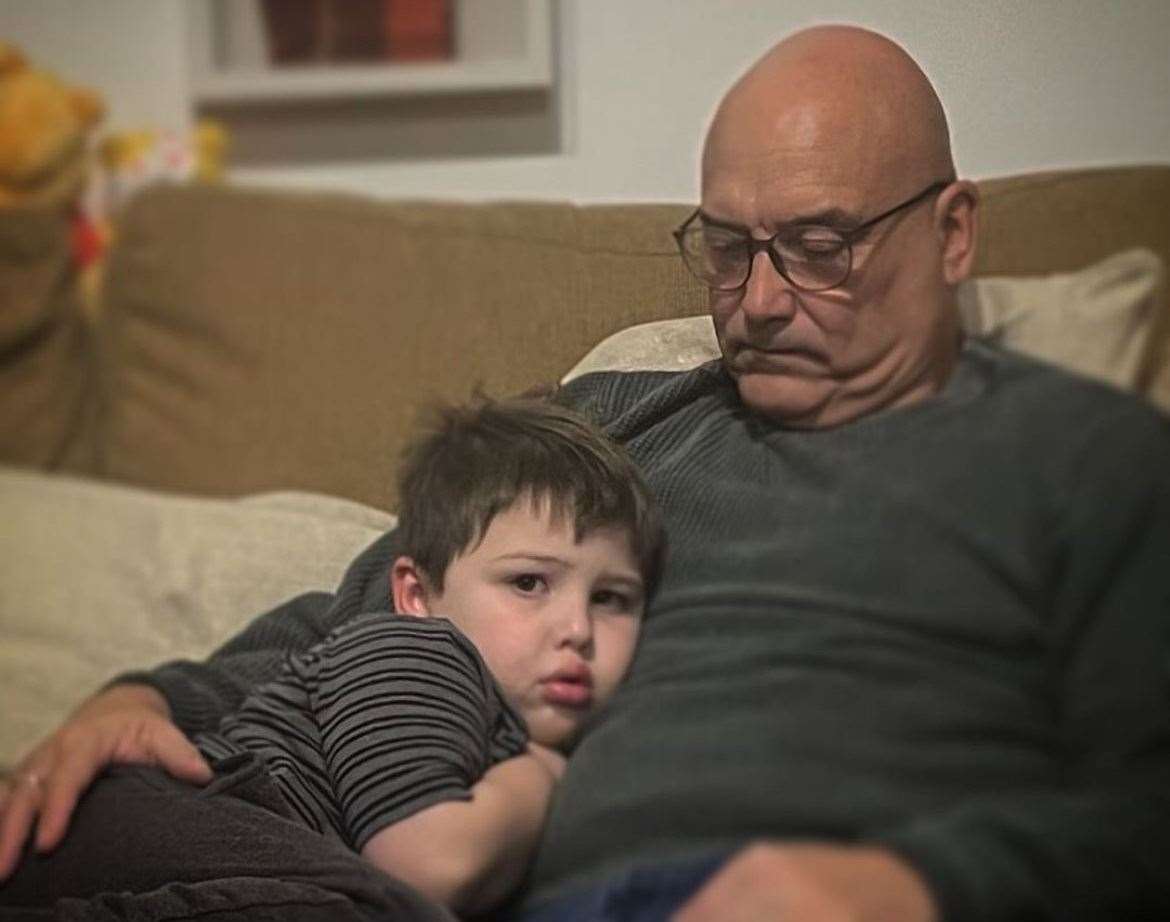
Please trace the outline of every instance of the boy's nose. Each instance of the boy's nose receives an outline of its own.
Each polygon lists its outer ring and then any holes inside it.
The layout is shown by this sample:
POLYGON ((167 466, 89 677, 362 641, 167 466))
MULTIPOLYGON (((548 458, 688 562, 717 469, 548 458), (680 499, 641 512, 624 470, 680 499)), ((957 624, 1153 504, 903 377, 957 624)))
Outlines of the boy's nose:
POLYGON ((591 643, 593 634, 592 618, 587 601, 574 600, 568 602, 563 606, 558 624, 559 628, 559 643, 583 650, 591 643))

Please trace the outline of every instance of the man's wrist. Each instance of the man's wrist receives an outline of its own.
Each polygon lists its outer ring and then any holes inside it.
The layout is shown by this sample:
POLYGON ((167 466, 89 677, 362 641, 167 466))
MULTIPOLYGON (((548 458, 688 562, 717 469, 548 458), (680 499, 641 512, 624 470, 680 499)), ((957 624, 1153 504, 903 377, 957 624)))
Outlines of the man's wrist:
POLYGON ((130 708, 146 708, 169 720, 172 718, 170 707, 165 697, 155 687, 141 683, 128 682, 108 685, 84 701, 75 711, 75 715, 99 713, 130 708))

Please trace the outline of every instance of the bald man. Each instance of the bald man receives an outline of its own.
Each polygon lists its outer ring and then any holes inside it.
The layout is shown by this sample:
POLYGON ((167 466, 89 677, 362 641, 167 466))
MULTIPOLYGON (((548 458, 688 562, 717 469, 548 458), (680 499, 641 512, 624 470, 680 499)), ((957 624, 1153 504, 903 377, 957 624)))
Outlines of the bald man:
MULTIPOLYGON (((608 919, 755 920, 1097 920, 1170 918, 1170 439, 1164 419, 1121 394, 961 337, 954 288, 972 271, 978 200, 973 184, 956 179, 943 109, 919 67, 889 39, 852 27, 822 27, 795 34, 772 49, 730 90, 717 111, 703 152, 701 208, 675 233, 684 261, 706 285, 723 359, 684 373, 598 373, 576 380, 562 398, 595 411, 641 464, 664 506, 673 555, 628 682, 570 760, 518 913, 528 920, 608 919)), ((57 842, 78 792, 107 761, 156 761, 197 782, 205 775, 181 736, 208 728, 292 649, 302 649, 373 600, 385 606, 393 533, 362 555, 333 599, 305 598, 265 617, 206 664, 180 664, 125 678, 30 755, 6 812, 0 868, 38 815, 41 846, 57 842)))

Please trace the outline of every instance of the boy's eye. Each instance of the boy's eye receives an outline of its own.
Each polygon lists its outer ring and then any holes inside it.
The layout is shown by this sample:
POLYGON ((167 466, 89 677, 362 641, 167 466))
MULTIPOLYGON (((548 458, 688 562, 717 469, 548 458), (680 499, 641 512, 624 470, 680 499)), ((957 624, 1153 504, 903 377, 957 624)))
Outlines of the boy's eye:
POLYGON ((593 593, 592 598, 593 604, 599 605, 620 611, 627 611, 631 609, 632 605, 632 600, 627 594, 612 590, 598 590, 593 593))
POLYGON ((544 578, 537 574, 519 574, 510 579, 511 585, 523 593, 531 593, 536 591, 542 587, 544 583, 544 578))

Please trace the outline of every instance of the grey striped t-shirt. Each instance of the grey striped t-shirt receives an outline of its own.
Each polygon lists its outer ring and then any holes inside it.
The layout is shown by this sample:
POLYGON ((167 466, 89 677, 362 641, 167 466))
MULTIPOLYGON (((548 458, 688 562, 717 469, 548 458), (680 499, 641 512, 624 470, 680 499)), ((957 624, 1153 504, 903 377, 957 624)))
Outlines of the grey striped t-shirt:
POLYGON ((379 613, 360 615, 305 653, 289 657, 280 677, 249 696, 238 711, 223 720, 217 733, 197 735, 195 743, 208 759, 216 760, 247 751, 258 753, 291 809, 312 829, 336 836, 358 851, 377 831, 438 802, 470 798, 470 789, 493 764, 523 752, 528 738, 522 719, 507 704, 475 647, 451 622, 440 618, 419 618, 379 613))

